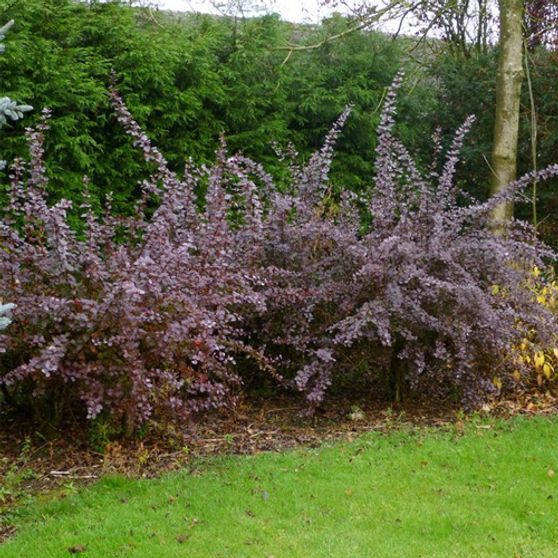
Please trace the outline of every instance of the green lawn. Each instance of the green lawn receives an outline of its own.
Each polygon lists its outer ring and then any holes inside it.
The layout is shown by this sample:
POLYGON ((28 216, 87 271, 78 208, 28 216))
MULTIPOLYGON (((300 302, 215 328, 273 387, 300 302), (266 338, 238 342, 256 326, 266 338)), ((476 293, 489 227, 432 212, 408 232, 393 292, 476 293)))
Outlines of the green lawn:
POLYGON ((42 558, 70 556, 70 548, 85 557, 237 557, 280 558, 455 557, 558 558, 558 418, 496 422, 473 422, 466 425, 464 437, 452 428, 402 430, 385 435, 370 433, 354 442, 277 454, 262 454, 250 457, 226 457, 200 462, 197 474, 176 473, 157 480, 129 480, 109 477, 81 493, 60 500, 36 504, 19 511, 17 536, 0 547, 1 558, 42 558))

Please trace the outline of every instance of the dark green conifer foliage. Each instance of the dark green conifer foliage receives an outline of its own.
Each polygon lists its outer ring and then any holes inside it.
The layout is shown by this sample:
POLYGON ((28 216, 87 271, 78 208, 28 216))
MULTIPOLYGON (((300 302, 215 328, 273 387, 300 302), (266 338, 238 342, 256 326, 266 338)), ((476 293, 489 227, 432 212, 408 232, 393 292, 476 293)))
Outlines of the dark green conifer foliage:
MULTIPOLYGON (((82 177, 86 173, 91 179, 93 193, 101 199, 113 190, 116 209, 125 212, 137 192, 136 184, 145 166, 115 122, 110 109, 106 91, 111 69, 115 69, 118 86, 135 117, 164 152, 172 167, 179 170, 188 156, 201 163, 212 160, 220 132, 224 132, 232 150, 240 150, 263 163, 280 180, 286 169, 275 159, 272 140, 284 146, 292 141, 304 157, 315 149, 332 122, 348 102, 355 104, 354 118, 347 141, 342 144, 332 181, 358 188, 371 173, 376 112, 385 89, 401 64, 400 46, 380 35, 357 34, 324 50, 299 53, 284 65, 285 52, 279 49, 295 34, 311 42, 324 33, 348 24, 341 18, 334 18, 322 28, 291 26, 273 15, 250 20, 220 19, 203 15, 191 15, 178 18, 159 15, 156 23, 144 12, 117 2, 87 4, 66 0, 29 0, 9 6, 8 16, 18 19, 18 31, 13 35, 11 49, 0 63, 4 88, 13 96, 24 98, 37 107, 48 106, 54 111, 46 146, 53 195, 80 201, 82 177)), ((4 139, 0 152, 6 159, 26 153, 20 127, 15 126, 4 139)))

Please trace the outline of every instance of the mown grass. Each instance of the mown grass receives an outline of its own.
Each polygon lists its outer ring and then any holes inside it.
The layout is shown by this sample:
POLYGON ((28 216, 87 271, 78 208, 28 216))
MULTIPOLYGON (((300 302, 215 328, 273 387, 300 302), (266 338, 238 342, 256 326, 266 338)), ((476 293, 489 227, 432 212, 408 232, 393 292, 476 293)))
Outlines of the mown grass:
POLYGON ((137 480, 109 477, 75 495, 45 503, 38 502, 19 511, 17 518, 18 534, 0 547, 1 558, 44 558, 69 556, 71 551, 85 557, 256 557, 261 558, 354 557, 484 557, 535 558, 558 557, 558 418, 508 421, 472 421, 463 432, 452 426, 444 429, 401 429, 388 434, 370 433, 351 443, 341 443, 327 447, 245 457, 226 457, 197 462, 196 471, 170 474, 158 480, 137 480))

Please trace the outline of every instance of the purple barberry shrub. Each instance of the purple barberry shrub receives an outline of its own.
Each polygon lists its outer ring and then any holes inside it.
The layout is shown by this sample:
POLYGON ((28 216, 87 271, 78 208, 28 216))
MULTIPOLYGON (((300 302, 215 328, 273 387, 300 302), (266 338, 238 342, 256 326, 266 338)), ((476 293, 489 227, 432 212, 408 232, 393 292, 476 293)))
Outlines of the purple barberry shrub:
MULTIPOLYGON (((472 407, 497 390, 496 385, 510 386, 516 365, 503 355, 530 329, 542 339, 555 339, 558 331, 556 316, 540 307, 526 285, 533 266, 543 266, 556 255, 539 241, 531 225, 512 220, 504 234, 494 234, 491 218, 492 209, 506 200, 521 200, 521 191, 533 181, 558 174, 558 165, 520 179, 498 196, 483 203, 473 200, 454 182, 459 150, 474 120, 470 117, 457 132, 440 172, 421 173, 409 153, 394 134, 397 92, 402 76, 397 77, 387 97, 378 131, 379 139, 376 154, 376 173, 368 204, 373 223, 367 234, 359 235, 358 222, 343 205, 338 213, 328 214, 320 210, 321 198, 314 199, 314 212, 307 217, 274 252, 290 254, 283 271, 297 274, 297 281, 306 282, 308 292, 289 309, 281 310, 302 322, 294 327, 301 333, 295 344, 314 349, 314 358, 304 358, 294 380, 312 405, 320 402, 337 375, 351 373, 350 367, 363 358, 390 383, 393 397, 400 399, 404 390, 431 396, 457 395, 467 407, 472 407), (304 254, 308 259, 294 264, 304 254)), ((304 189, 319 192, 324 190, 325 173, 304 189)), ((330 153, 316 155, 318 168, 327 168, 330 153)), ((289 335, 294 322, 290 316, 289 335)))
POLYGON ((118 118, 156 172, 141 184, 143 194, 130 218, 112 216, 109 198, 103 216, 94 215, 86 182, 81 210, 85 229, 80 236, 68 225, 69 201, 47 204, 46 188, 48 181, 43 161, 43 138, 48 125, 48 111, 37 129, 27 131, 32 159, 28 166, 17 160, 12 169, 8 204, 4 209, 0 230, 0 291, 17 305, 10 328, 1 334, 0 380, 7 402, 30 408, 42 419, 60 421, 60 414, 81 409, 90 420, 103 413, 122 423, 128 433, 154 415, 180 417, 229 404, 241 383, 234 367, 236 354, 249 350, 244 346, 244 316, 262 309, 261 279, 246 266, 253 245, 241 238, 246 231, 233 226, 227 216, 232 204, 229 183, 236 171, 239 192, 244 198, 244 218, 255 236, 261 216, 256 192, 241 162, 229 161, 221 149, 213 169, 187 170, 183 179, 170 171, 164 158, 139 128, 114 90, 112 98, 118 118), (205 211, 201 212, 195 207, 193 190, 201 179, 208 183, 205 211), (154 214, 148 220, 145 210, 155 193, 160 200, 154 214))
MULTIPOLYGON (((555 316, 536 302, 533 286, 532 267, 542 269, 555 254, 537 240, 534 229, 525 223, 512 220, 504 234, 494 234, 490 218, 493 208, 505 200, 516 200, 535 175, 524 176, 501 194, 483 203, 470 199, 454 180, 459 150, 474 119, 468 119, 458 132, 440 171, 433 166, 424 174, 394 134, 397 90, 402 80, 399 76, 387 96, 379 129, 375 177, 368 195, 335 195, 328 179, 335 143, 351 110, 344 111, 320 148, 305 165, 299 165, 293 148, 290 186, 279 189, 261 166, 240 154, 230 155, 223 141, 212 168, 197 168, 189 162, 181 176, 170 170, 163 156, 141 130, 114 89, 110 92, 117 117, 155 172, 140 184, 142 193, 129 217, 114 216, 109 197, 100 216, 93 209, 86 180, 81 208, 83 228, 76 232, 69 224, 70 202, 48 203, 43 147, 49 112, 37 128, 28 130, 31 162, 16 161, 12 167, 10 187, 0 226, 0 293, 15 305, 12 324, 0 334, 0 385, 7 403, 32 409, 41 420, 63 420, 70 411, 91 418, 104 414, 130 432, 150 418, 179 419, 233 403, 241 388, 247 367, 273 378, 274 385, 304 392, 310 411, 322 403, 329 387, 357 375, 379 377, 397 399, 403 395, 458 396, 468 407, 517 380, 516 365, 505 355, 516 341, 535 331, 539 340, 554 339, 558 331, 555 316), (361 217, 364 206, 372 222, 364 229, 361 217)), ((556 166, 536 174, 538 180, 558 173, 556 166)))

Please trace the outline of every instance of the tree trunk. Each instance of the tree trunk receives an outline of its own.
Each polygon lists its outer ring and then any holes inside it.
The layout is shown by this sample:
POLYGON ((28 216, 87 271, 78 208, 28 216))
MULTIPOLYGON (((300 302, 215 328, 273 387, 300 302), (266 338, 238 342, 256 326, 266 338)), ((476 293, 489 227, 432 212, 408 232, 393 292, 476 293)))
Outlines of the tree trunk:
MULTIPOLYGON (((490 187, 491 195, 497 194, 516 178, 521 86, 523 79, 523 34, 522 30, 524 6, 524 0, 499 0, 500 22, 500 46, 496 92, 496 113, 491 162, 492 168, 492 175, 490 187)), ((513 203, 507 202, 495 209, 493 213, 493 219, 495 230, 502 231, 506 223, 513 217, 513 203)))

